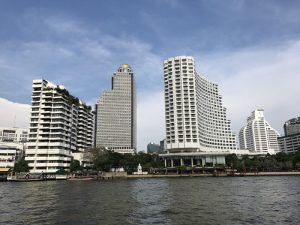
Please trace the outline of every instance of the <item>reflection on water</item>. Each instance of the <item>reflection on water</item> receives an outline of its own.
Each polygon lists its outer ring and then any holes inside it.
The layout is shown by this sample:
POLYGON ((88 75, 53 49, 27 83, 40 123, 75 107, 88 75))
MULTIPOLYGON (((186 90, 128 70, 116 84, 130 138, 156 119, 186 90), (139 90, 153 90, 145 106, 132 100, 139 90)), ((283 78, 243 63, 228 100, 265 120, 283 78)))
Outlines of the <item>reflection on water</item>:
POLYGON ((10 182, 0 183, 0 224, 133 224, 253 224, 300 224, 300 177, 235 177, 233 178, 193 178, 153 179, 122 180, 106 181, 57 181, 22 183, 14 183, 10 182))

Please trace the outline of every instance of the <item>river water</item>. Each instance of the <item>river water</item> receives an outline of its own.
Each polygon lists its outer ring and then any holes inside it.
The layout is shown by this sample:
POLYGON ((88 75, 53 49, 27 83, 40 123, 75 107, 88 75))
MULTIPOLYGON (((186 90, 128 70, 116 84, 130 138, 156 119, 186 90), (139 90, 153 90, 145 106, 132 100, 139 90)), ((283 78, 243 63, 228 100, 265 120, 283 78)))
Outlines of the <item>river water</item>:
POLYGON ((4 182, 0 183, 0 224, 91 224, 101 224, 105 225, 116 224, 124 225, 129 224, 170 224, 174 225, 195 224, 300 224, 300 177, 281 177, 215 177, 139 179, 131 180, 93 181, 63 181, 29 182, 24 183, 4 182))

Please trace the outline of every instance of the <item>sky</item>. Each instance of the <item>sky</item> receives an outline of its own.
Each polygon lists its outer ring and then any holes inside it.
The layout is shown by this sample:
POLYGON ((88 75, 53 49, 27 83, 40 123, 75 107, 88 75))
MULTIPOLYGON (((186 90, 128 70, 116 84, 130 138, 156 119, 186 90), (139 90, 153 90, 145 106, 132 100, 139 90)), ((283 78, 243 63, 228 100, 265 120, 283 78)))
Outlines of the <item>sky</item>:
POLYGON ((13 0, 1 0, 0 5, 0 126, 9 126, 28 127, 31 100, 32 80, 43 78, 57 84, 63 84, 71 94, 78 97, 90 105, 94 105, 103 91, 111 88, 111 77, 121 64, 126 63, 130 64, 135 74, 137 86, 137 130, 138 150, 146 150, 146 145, 151 141, 158 143, 165 138, 163 79, 163 60, 177 55, 192 55, 195 59, 197 72, 218 84, 220 93, 223 97, 223 104, 227 109, 227 118, 231 120, 233 132, 237 133, 246 122, 247 118, 254 109, 264 109, 266 119, 279 133, 283 133, 283 123, 288 119, 300 116, 299 92, 300 76, 300 2, 291 0, 284 1, 278 0, 253 1, 233 0, 222 1, 214 0, 150 0, 115 0, 107 1, 89 0, 85 1, 67 0, 53 0, 49 1, 29 0, 25 1, 13 0))

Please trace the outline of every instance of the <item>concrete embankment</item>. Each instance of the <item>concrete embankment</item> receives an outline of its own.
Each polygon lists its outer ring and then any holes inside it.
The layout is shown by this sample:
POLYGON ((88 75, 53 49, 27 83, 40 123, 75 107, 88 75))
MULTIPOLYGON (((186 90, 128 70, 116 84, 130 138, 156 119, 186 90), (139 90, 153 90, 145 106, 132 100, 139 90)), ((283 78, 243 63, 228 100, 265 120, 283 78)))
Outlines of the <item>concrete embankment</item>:
POLYGON ((188 177, 229 177, 252 176, 300 176, 300 172, 261 172, 257 173, 246 173, 226 174, 208 174, 210 173, 204 174, 167 174, 155 175, 151 174, 145 175, 127 175, 127 178, 131 179, 142 178, 169 178, 188 177))
POLYGON ((233 174, 217 173, 194 174, 163 174, 131 175, 127 175, 127 173, 121 174, 124 176, 114 176, 114 174, 106 174, 106 176, 83 177, 79 177, 77 178, 73 177, 71 178, 64 175, 65 176, 60 176, 53 179, 27 179, 21 178, 23 179, 14 178, 16 177, 12 178, 11 177, 6 180, 11 181, 17 181, 22 182, 39 181, 60 180, 78 181, 89 180, 105 180, 126 179, 135 179, 156 178, 177 178, 198 177, 243 177, 250 176, 248 177, 261 176, 300 176, 300 171, 298 172, 270 172, 248 173, 237 173, 233 174))
POLYGON ((238 173, 232 174, 218 173, 214 173, 194 174, 153 174, 133 175, 128 175, 125 173, 120 176, 121 175, 116 176, 113 173, 105 174, 105 176, 101 176, 96 178, 91 178, 87 179, 83 178, 79 179, 70 179, 73 180, 96 180, 96 179, 101 180, 105 180, 126 179, 137 179, 158 178, 175 178, 196 177, 226 177, 257 176, 300 176, 300 172, 260 172, 258 173, 238 173))
POLYGON ((127 175, 127 178, 131 179, 140 178, 169 178, 186 177, 205 177, 222 176, 228 176, 225 174, 220 174, 216 175, 212 174, 150 174, 146 175, 127 175))
POLYGON ((246 173, 242 175, 246 176, 300 176, 300 172, 261 172, 257 173, 246 173))

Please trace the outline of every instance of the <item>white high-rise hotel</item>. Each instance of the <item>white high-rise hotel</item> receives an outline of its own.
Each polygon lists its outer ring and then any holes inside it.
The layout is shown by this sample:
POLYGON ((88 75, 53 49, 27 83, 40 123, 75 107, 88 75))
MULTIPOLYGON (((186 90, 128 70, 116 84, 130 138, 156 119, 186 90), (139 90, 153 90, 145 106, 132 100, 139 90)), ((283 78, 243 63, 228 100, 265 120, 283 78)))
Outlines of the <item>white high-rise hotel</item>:
POLYGON ((248 150, 252 152, 264 154, 270 153, 271 154, 275 154, 279 152, 279 147, 277 139, 279 137, 279 133, 274 129, 270 125, 265 119, 264 114, 263 115, 264 110, 260 109, 256 109, 258 110, 253 111, 251 115, 247 119, 247 124, 240 130, 239 134, 240 148, 248 150))
POLYGON ((95 141, 97 147, 105 147, 119 153, 132 153, 136 152, 136 91, 134 75, 131 67, 127 64, 122 64, 112 78, 112 90, 105 91, 99 99, 96 105, 96 130, 95 141))
POLYGON ((226 109, 222 105, 222 98, 218 92, 218 86, 197 73, 195 69, 195 65, 193 57, 189 56, 177 56, 179 57, 170 58, 164 61, 165 108, 166 134, 167 150, 168 154, 163 156, 166 160, 170 155, 172 167, 173 165, 172 157, 178 157, 183 156, 180 160, 182 165, 187 157, 190 157, 192 166, 195 163, 204 165, 207 161, 214 164, 223 164, 225 155, 231 150, 236 150, 236 144, 235 136, 231 131, 230 122, 226 117, 226 109))
POLYGON ((46 80, 34 80, 33 83, 31 117, 28 147, 26 154, 25 160, 28 161, 31 173, 38 173, 40 172, 53 173, 60 169, 69 169, 72 156, 72 152, 81 152, 87 148, 92 147, 94 115, 91 111, 91 107, 87 106, 77 98, 73 97, 63 86, 56 85, 46 80))

